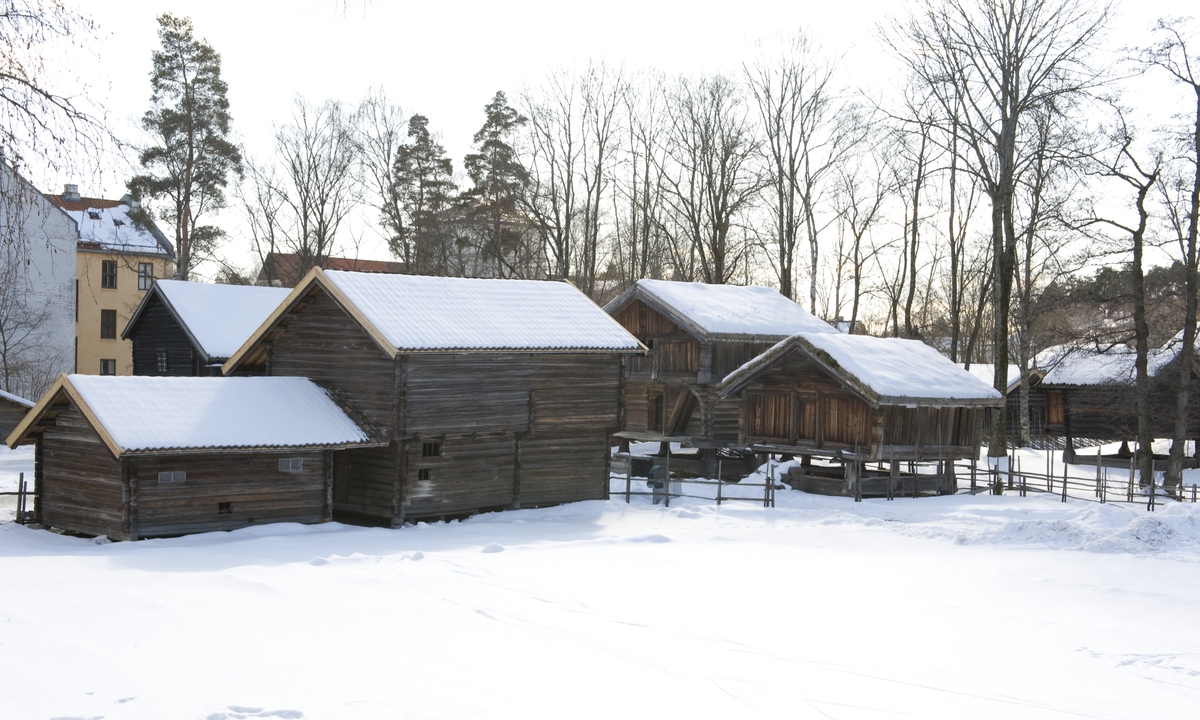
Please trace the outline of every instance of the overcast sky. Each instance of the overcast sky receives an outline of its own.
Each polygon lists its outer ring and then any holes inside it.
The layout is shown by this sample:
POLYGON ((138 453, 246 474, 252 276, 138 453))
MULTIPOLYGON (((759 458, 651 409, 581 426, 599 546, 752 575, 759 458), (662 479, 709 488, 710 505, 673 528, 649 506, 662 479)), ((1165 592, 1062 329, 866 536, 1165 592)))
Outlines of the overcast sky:
MULTIPOLYGON (((296 0, 291 2, 86 0, 78 5, 102 25, 94 59, 77 61, 80 80, 103 102, 119 135, 138 141, 137 119, 148 108, 151 54, 158 44, 156 15, 167 11, 192 18, 197 33, 221 53, 236 135, 253 156, 271 154, 273 127, 287 121, 296 94, 318 103, 330 97, 355 104, 369 88, 379 88, 407 111, 426 114, 458 167, 483 119, 482 108, 498 89, 515 96, 526 84, 537 83, 549 68, 598 58, 634 70, 653 68, 670 73, 734 71, 754 56, 753 40, 803 27, 841 60, 847 86, 885 88, 894 81, 893 64, 872 36, 874 26, 905 5, 898 0, 840 0, 832 2, 610 0, 600 3, 529 0, 498 0, 491 2, 385 2, 381 0, 296 0)), ((1112 46, 1141 43, 1149 26, 1158 16, 1194 13, 1194 3, 1176 0, 1119 1, 1112 33, 1112 46)), ((114 167, 97 180, 67 178, 42 180, 49 191, 60 192, 62 183, 78 179, 83 194, 120 196, 133 165, 114 167)), ((363 257, 384 257, 386 252, 371 231, 358 228, 364 239, 363 257)), ((236 210, 230 209, 221 223, 237 236, 236 210)))

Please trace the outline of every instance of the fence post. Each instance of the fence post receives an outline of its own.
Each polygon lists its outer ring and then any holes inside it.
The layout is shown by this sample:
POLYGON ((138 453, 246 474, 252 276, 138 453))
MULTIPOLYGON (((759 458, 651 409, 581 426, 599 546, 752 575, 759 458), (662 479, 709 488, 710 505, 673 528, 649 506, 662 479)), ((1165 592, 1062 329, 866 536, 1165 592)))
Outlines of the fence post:
POLYGON ((1134 490, 1133 491, 1135 466, 1136 453, 1130 458, 1130 466, 1127 493, 1127 502, 1133 502, 1134 490))
POLYGON ((1149 486, 1150 494, 1147 505, 1147 511, 1153 512, 1155 508, 1156 487, 1156 482, 1154 472, 1152 471, 1150 479, 1150 484, 1149 486))
POLYGON ((773 461, 773 453, 768 458, 768 472, 764 487, 764 508, 769 507, 769 489, 772 484, 773 486, 773 474, 774 470, 773 461))
POLYGON ((666 470, 666 474, 664 490, 665 490, 664 499, 664 507, 670 508, 669 507, 671 492, 671 478, 670 467, 671 449, 669 441, 667 445, 666 470))
POLYGON ((722 503, 722 484, 723 480, 722 471, 722 462, 719 458, 718 463, 717 486, 717 503, 719 507, 722 503))
POLYGON ((1107 484, 1107 469, 1106 466, 1103 470, 1103 475, 1100 486, 1100 504, 1106 504, 1107 484))
MULTIPOLYGON (((976 451, 971 460, 971 491, 973 495, 977 489, 977 476, 976 478, 977 467, 978 447, 976 447, 976 451)), ((889 493, 889 499, 891 499, 890 492, 889 493)))
POLYGON ((629 460, 629 466, 626 475, 626 501, 628 505, 631 500, 631 484, 632 462, 632 455, 629 460))
POLYGON ((18 484, 17 507, 15 519, 18 524, 24 524, 26 502, 26 485, 23 471, 19 475, 18 484))
POLYGON ((1064 461, 1064 471, 1062 482, 1062 493, 1061 502, 1067 502, 1067 494, 1068 488, 1067 484, 1068 480, 1068 473, 1069 465, 1064 461))

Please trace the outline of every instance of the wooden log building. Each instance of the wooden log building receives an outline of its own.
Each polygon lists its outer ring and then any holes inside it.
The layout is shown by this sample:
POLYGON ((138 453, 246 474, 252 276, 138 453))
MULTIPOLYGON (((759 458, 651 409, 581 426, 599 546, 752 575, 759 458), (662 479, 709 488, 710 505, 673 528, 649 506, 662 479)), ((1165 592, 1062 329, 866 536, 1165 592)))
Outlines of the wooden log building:
POLYGON ((160 279, 155 281, 134 312, 121 337, 132 342, 133 374, 156 376, 221 376, 220 368, 265 320, 276 307, 288 297, 291 290, 284 288, 213 284, 160 279))
POLYGON ((0 436, 7 437, 24 418, 28 411, 33 407, 34 403, 18 396, 0 390, 0 436))
POLYGON ((887 495, 889 482, 895 494, 917 491, 953 492, 952 479, 944 463, 975 457, 982 436, 984 412, 1004 404, 1001 394, 920 341, 832 333, 799 333, 777 344, 725 377, 717 388, 719 397, 737 399, 737 444, 759 451, 801 456, 803 465, 793 485, 806 491, 833 494, 887 495), (938 462, 938 475, 900 478, 900 462, 938 462), (812 468, 812 457, 832 458, 841 464, 833 477, 812 468), (891 463, 889 472, 869 475, 864 468, 864 462, 891 463), (919 480, 932 484, 928 487, 904 487, 919 480))
POLYGON ((620 429, 625 358, 640 356, 645 348, 584 295, 565 282, 453 278, 330 271, 315 268, 224 366, 226 374, 256 368, 270 376, 304 376, 332 390, 364 427, 388 441, 387 446, 334 453, 333 517, 349 522, 395 526, 414 520, 463 516, 486 510, 537 506, 607 497, 610 435, 620 429))
MULTIPOLYGON (((1041 389, 1041 380, 1045 374, 1044 370, 1033 368, 1029 374, 1030 385, 1028 399, 1028 413, 1030 434, 1033 439, 1046 436, 1046 408, 1045 397, 1041 389)), ((1006 369, 1008 383, 1005 390, 1006 424, 1006 433, 1010 439, 1019 437, 1021 412, 1020 401, 1020 389, 1022 381, 1019 365, 1009 364, 1006 369)), ((990 386, 994 381, 994 365, 989 363, 971 363, 966 370, 990 386)), ((992 409, 985 412, 984 427, 990 427, 992 409)))
POLYGON ((272 522, 320 523, 332 519, 333 452, 380 445, 357 426, 324 390, 304 378, 213 378, 62 375, 7 438, 9 447, 36 442, 33 518, 45 527, 120 540, 232 529, 272 522))
POLYGON ((624 377, 625 419, 618 436, 625 442, 673 442, 701 450, 695 471, 708 475, 716 471, 715 450, 738 445, 738 403, 718 396, 717 385, 730 373, 781 340, 799 332, 836 333, 835 329, 776 291, 766 287, 713 285, 641 279, 604 308, 627 330, 649 349, 647 355, 630 357, 624 377))

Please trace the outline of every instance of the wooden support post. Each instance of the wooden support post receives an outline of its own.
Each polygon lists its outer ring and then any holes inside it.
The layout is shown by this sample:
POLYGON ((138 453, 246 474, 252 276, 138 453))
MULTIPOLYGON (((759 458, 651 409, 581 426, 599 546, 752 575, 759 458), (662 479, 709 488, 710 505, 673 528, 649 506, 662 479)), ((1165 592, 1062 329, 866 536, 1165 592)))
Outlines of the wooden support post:
POLYGON ((669 508, 670 500, 671 481, 670 464, 671 450, 669 440, 666 444, 666 476, 664 482, 664 499, 665 504, 664 506, 669 508))
POLYGON ((322 516, 322 522, 332 522, 333 493, 333 472, 334 456, 332 450, 326 450, 322 452, 323 468, 324 490, 324 504, 322 516))
POLYGON ((1067 502, 1068 482, 1068 472, 1069 468, 1068 464, 1064 462, 1064 466, 1062 484, 1062 493, 1061 502, 1067 502))
POLYGON ((1096 468, 1096 482, 1097 486, 1096 491, 1096 496, 1101 497, 1101 488, 1100 490, 1102 471, 1102 458, 1101 447, 1097 445, 1096 468))
POLYGON ((1136 454, 1131 456, 1127 493, 1127 502, 1133 502, 1134 491, 1133 489, 1136 458, 1136 454))
POLYGON ((629 504, 631 500, 631 484, 632 462, 632 457, 630 457, 629 464, 626 475, 626 486, 625 495, 626 503, 629 504))
POLYGON ((717 495, 716 502, 719 507, 722 503, 722 484, 723 480, 722 473, 722 462, 719 458, 718 462, 717 483, 717 495))
POLYGON ((773 461, 773 454, 768 456, 768 474, 764 486, 764 507, 769 507, 769 498, 770 486, 773 485, 773 474, 774 470, 773 461))
POLYGON ((19 524, 24 524, 24 519, 26 499, 26 485, 23 472, 20 472, 18 480, 17 511, 16 509, 15 521, 19 524))
POLYGON ((887 500, 892 501, 894 498, 894 492, 895 484, 899 476, 899 463, 893 459, 890 463, 889 478, 887 484, 887 500))
POLYGON ((970 487, 973 495, 977 490, 977 465, 978 449, 976 447, 974 456, 971 458, 970 475, 970 480, 971 484, 970 487))

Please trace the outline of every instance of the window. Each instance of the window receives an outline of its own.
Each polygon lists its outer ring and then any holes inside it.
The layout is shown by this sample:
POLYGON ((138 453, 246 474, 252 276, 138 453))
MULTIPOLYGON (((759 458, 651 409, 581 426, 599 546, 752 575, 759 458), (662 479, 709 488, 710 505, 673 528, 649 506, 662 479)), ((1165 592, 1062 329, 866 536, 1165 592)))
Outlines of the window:
POLYGON ((144 291, 150 289, 154 281, 154 269, 152 263, 138 263, 138 289, 144 291))
POLYGON ((157 368, 157 372, 164 374, 168 372, 169 368, 168 363, 167 350, 160 349, 156 351, 157 368))
POLYGON ((115 359, 102 359, 100 362, 100 375, 116 375, 115 359))
POLYGON ((100 216, 99 212, 93 210, 88 212, 89 218, 92 220, 99 220, 100 216))
POLYGON ((297 457, 292 458, 281 458, 278 462, 278 470, 286 472, 298 472, 303 470, 303 458, 297 457))
POLYGON ((227 515, 232 514, 232 502, 218 502, 218 515, 227 515))
POLYGON ((115 310, 101 310, 100 335, 101 339, 116 339, 116 331, 117 319, 115 310))
POLYGON ((102 261, 101 278, 101 287, 105 289, 117 289, 117 261, 107 260, 102 261))
POLYGON ((422 457, 440 457, 442 454, 442 442, 426 442, 422 444, 422 457))
POLYGON ((431 479, 431 470, 428 468, 422 468, 418 470, 418 480, 423 481, 427 481, 431 479))
POLYGON ((169 483, 184 482, 186 479, 186 471, 167 471, 158 473, 158 483, 169 483))

